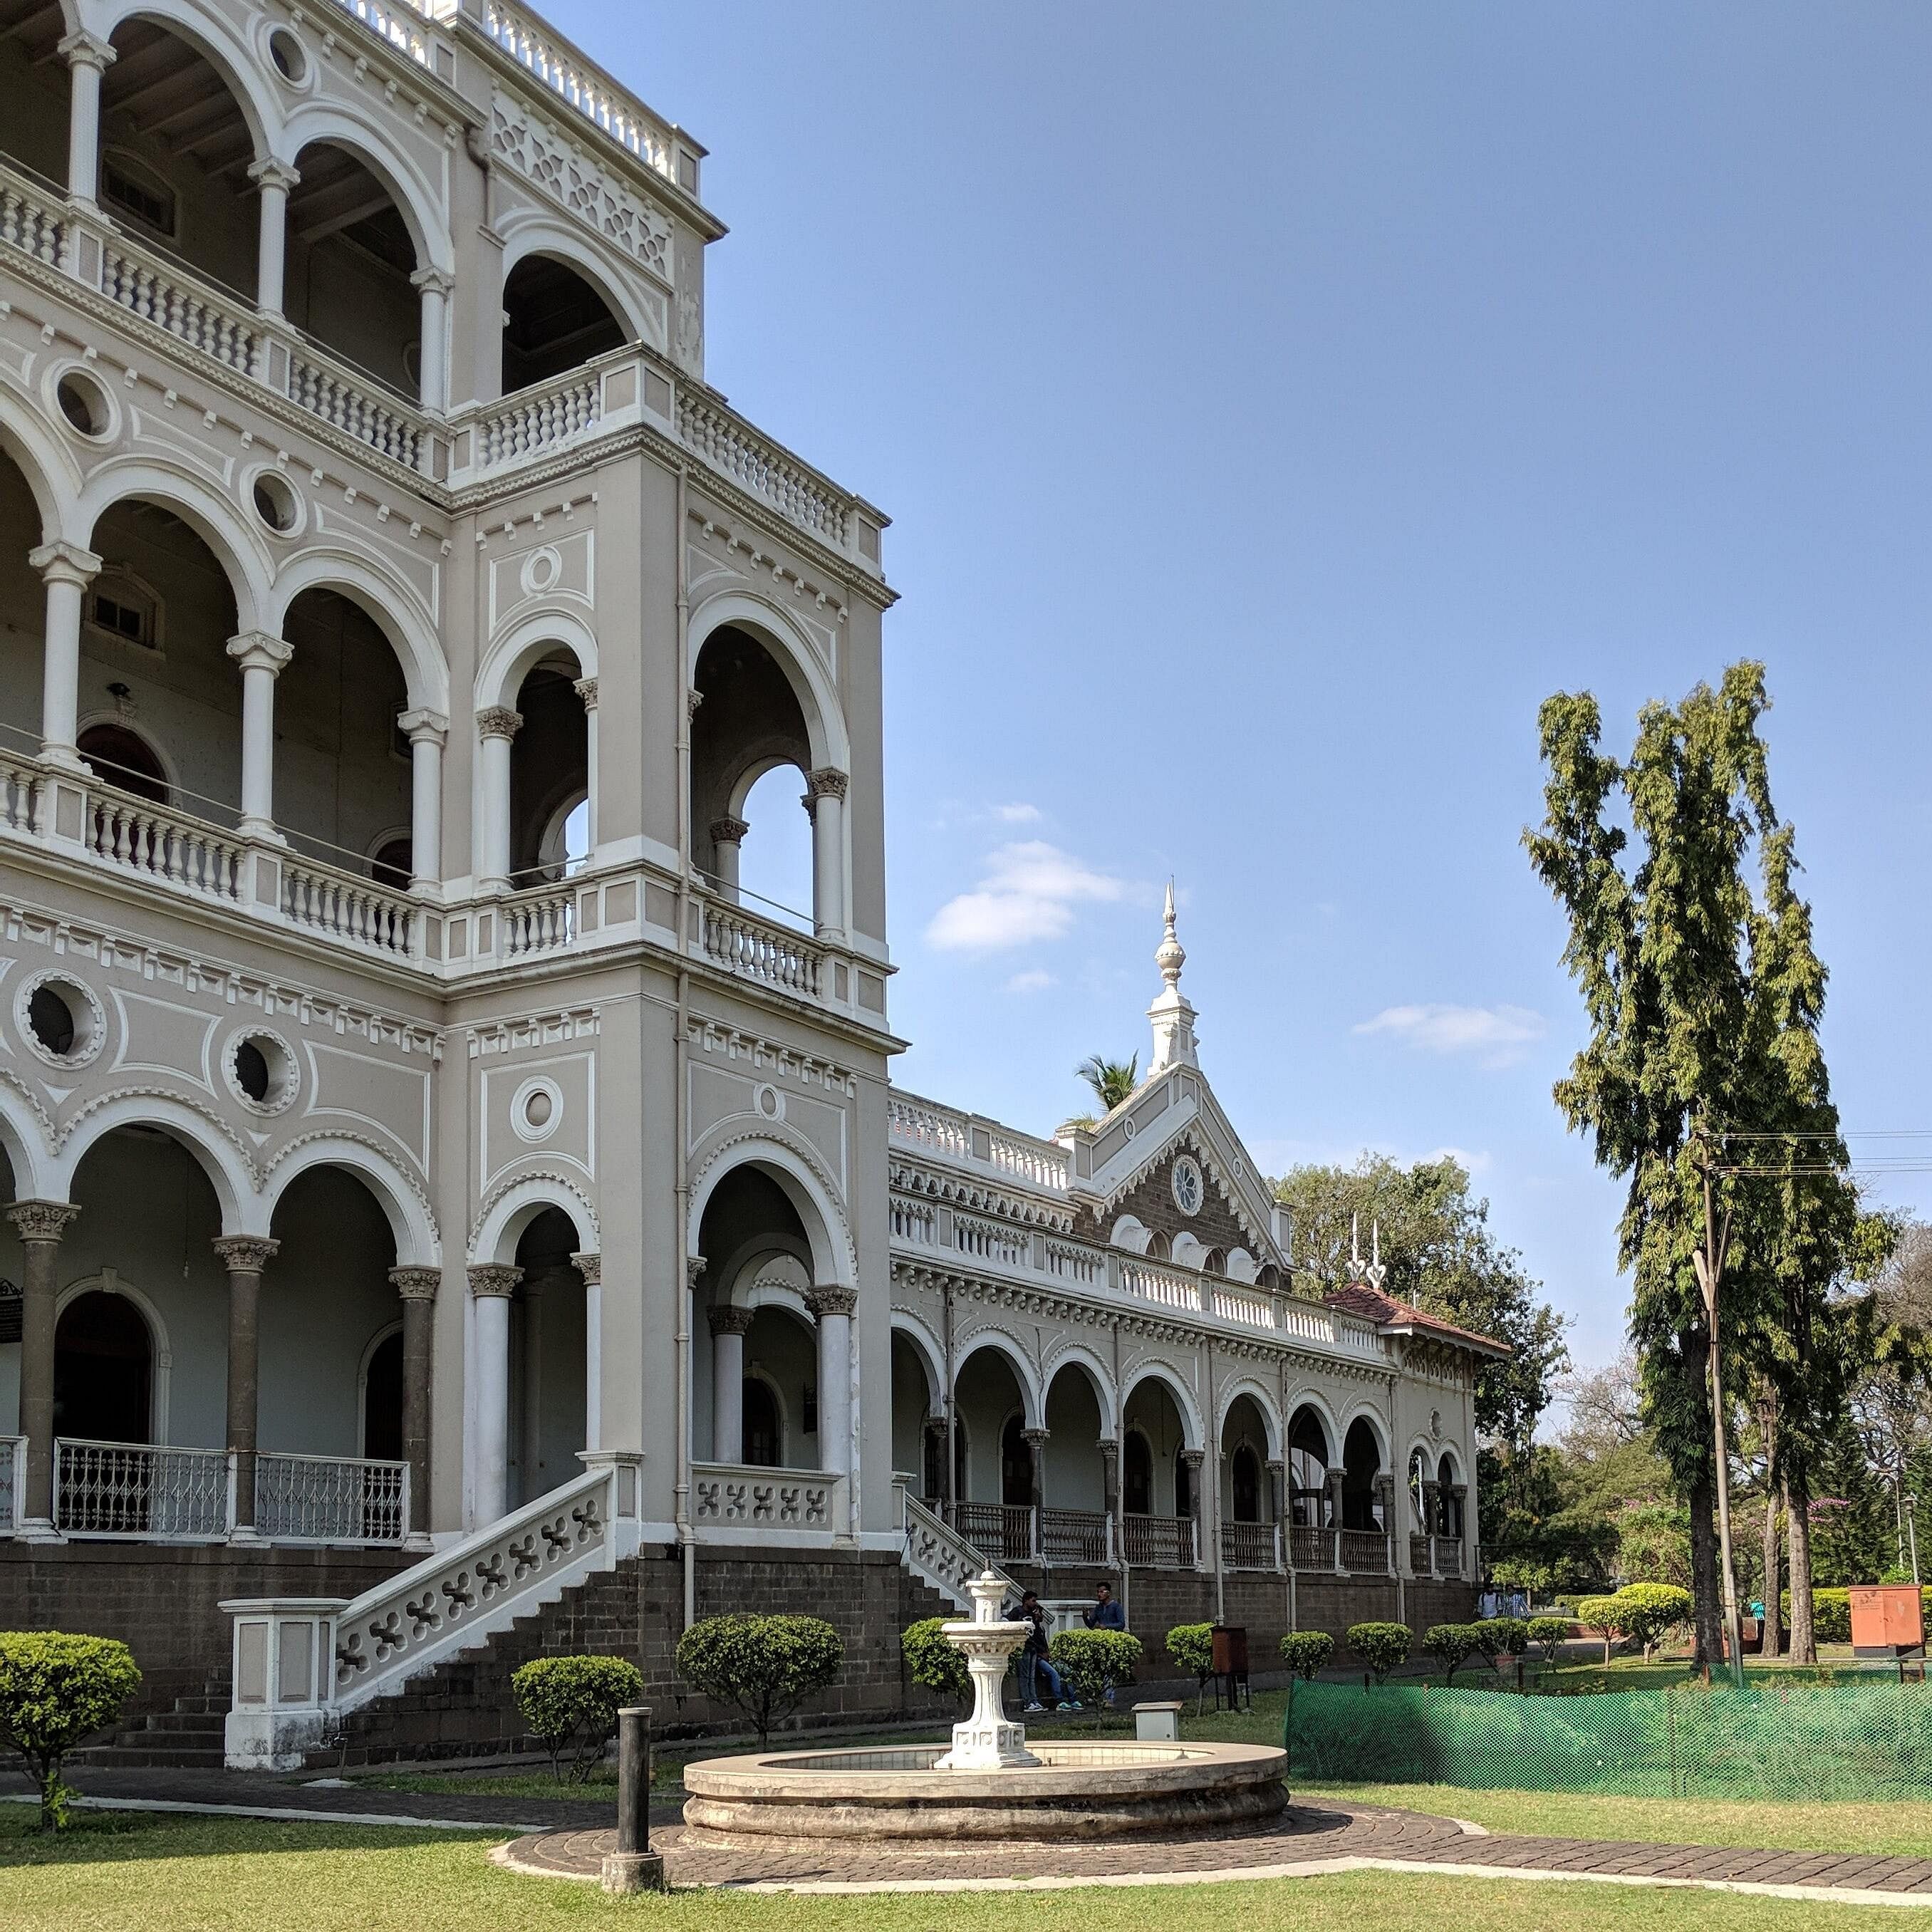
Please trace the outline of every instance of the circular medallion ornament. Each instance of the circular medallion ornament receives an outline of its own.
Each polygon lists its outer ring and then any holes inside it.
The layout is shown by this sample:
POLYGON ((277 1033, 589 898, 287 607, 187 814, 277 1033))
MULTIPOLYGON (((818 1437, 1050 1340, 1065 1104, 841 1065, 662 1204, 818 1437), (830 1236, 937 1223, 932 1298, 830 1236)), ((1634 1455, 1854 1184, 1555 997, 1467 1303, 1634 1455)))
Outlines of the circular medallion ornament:
POLYGON ((1171 1184, 1173 1199, 1182 1214, 1191 1217, 1198 1212, 1204 1197, 1204 1185, 1202 1170, 1197 1161, 1192 1156, 1184 1154, 1177 1158, 1172 1168, 1171 1184))

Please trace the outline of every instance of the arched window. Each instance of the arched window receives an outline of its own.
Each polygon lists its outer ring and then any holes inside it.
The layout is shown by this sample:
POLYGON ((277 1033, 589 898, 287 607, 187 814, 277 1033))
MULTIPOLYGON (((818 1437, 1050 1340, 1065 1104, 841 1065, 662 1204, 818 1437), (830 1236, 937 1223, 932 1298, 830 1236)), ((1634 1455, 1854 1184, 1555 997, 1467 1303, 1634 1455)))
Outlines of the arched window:
POLYGON ((742 1460, 748 1466, 774 1468, 782 1466, 782 1439, 777 1401, 771 1386, 760 1376, 747 1376, 742 1383, 742 1460))
POLYGON ((404 1357, 402 1335, 399 1330, 384 1338, 369 1358, 364 1378, 362 1455, 368 1460, 396 1461, 403 1460, 404 1357))
POLYGON ((1437 1533, 1459 1540, 1464 1533, 1462 1500, 1454 1493, 1454 1486, 1459 1479, 1454 1458, 1445 1452, 1439 1460, 1437 1473, 1438 1487, 1437 1533))
POLYGON ((411 881, 413 854, 412 840, 406 836, 385 841, 370 860, 370 874, 375 882, 396 891, 406 891, 411 881))
POLYGON ((1174 1515, 1178 1519, 1191 1518, 1193 1514, 1193 1472, 1184 1457, 1184 1451, 1177 1449, 1174 1460, 1174 1515))
POLYGON ((83 759, 105 784, 164 807, 170 802, 170 787, 158 757, 142 738, 122 725, 104 723, 88 727, 79 734, 77 748, 83 759))
POLYGON ((76 1295, 62 1312, 56 1331, 53 1421, 56 1435, 74 1439, 145 1444, 150 1440, 153 1348, 148 1324, 137 1306, 126 1296, 95 1289, 76 1295))
POLYGON ((1262 1520, 1260 1462, 1251 1445, 1244 1443, 1237 1447, 1232 1460, 1231 1480, 1234 1520, 1241 1522, 1257 1522, 1262 1520))
POLYGON ((1408 1484, 1415 1522, 1419 1530, 1425 1533, 1432 1532, 1433 1526, 1427 1516, 1425 1485, 1429 1479, 1429 1466, 1425 1453, 1419 1449, 1412 1453, 1408 1468, 1408 1484))
POLYGON ((1327 1496, 1328 1443, 1322 1422, 1313 1410, 1304 1407, 1296 1412, 1291 1430, 1288 1472, 1290 1490, 1290 1520, 1294 1526, 1314 1528, 1328 1527, 1327 1496))
POLYGON ((1007 1420, 1001 1435, 1001 1502, 1008 1505, 1024 1506, 1034 1502, 1031 1450, 1024 1440, 1023 1418, 1016 1414, 1007 1420))
POLYGON ((1153 1508, 1153 1472, 1151 1450, 1147 1438, 1139 1430, 1132 1430, 1126 1434, 1123 1456, 1123 1508, 1127 1514, 1150 1515, 1153 1508))

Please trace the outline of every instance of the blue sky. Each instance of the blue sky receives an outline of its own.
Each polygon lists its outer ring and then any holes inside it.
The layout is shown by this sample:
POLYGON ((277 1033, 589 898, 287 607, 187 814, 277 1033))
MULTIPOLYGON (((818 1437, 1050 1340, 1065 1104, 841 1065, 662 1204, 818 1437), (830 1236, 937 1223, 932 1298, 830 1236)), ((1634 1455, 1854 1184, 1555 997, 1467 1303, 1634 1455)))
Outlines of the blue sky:
MULTIPOLYGON (((1768 662, 1775 794, 1796 828, 1833 986, 1827 1042, 1848 1127, 1932 1129, 1927 1037, 1928 356, 1932 268, 1932 10, 1912 4, 1218 6, 731 4, 694 10, 550 0, 563 30, 710 148, 706 197, 734 231, 710 254, 710 375, 754 419, 890 512, 887 709, 893 1006, 905 1084, 1045 1132, 1082 1099, 1070 1070, 1088 1052, 1145 1053, 1161 882, 1174 874, 1206 1068, 1262 1162, 1463 1150, 1502 1229, 1573 1316, 1580 1360, 1615 1352, 1626 1301, 1611 1245, 1618 1195, 1562 1128, 1549 1092, 1580 1037, 1558 919, 1518 843, 1539 804, 1534 709, 1556 688, 1594 690, 1622 746, 1645 699, 1676 697, 1741 654, 1768 662)), ((1932 1213, 1932 1175, 1892 1176, 1884 1198, 1932 1213)))

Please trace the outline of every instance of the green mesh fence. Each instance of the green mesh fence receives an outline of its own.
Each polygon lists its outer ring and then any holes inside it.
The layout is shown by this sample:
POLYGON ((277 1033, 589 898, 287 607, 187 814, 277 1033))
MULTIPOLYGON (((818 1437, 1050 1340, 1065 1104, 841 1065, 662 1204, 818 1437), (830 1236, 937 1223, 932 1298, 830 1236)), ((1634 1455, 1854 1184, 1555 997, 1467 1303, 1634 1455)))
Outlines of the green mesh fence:
POLYGON ((1294 1686, 1288 1723, 1290 1778, 1379 1783, 1440 1783, 1481 1789, 1551 1790, 1646 1796, 1798 1801, 1932 1798, 1932 1694, 1924 1684, 1856 1681, 1840 1684, 1692 1684, 1660 1690, 1554 1696, 1394 1684, 1372 1688, 1322 1682, 1294 1686))

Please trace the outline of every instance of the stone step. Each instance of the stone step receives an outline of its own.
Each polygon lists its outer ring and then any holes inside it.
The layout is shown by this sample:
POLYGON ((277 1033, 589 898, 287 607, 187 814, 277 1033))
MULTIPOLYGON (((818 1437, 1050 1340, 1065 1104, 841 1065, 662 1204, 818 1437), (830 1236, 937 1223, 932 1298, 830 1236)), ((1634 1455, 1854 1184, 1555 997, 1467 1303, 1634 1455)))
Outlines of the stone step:
POLYGON ((166 1768, 220 1769, 223 1766, 224 1754, 220 1742, 210 1748, 145 1748, 118 1744, 86 1748, 69 1754, 68 1762, 76 1766, 106 1769, 160 1768, 166 1768))

